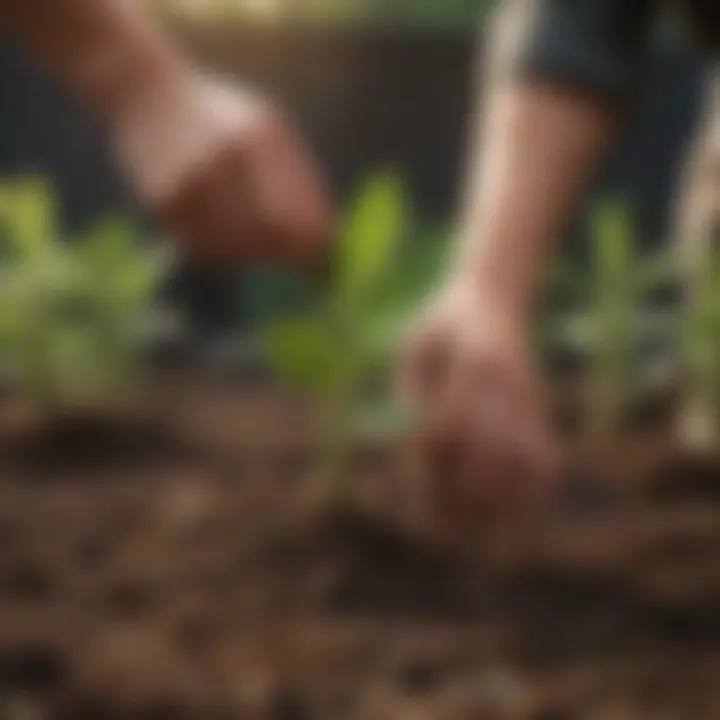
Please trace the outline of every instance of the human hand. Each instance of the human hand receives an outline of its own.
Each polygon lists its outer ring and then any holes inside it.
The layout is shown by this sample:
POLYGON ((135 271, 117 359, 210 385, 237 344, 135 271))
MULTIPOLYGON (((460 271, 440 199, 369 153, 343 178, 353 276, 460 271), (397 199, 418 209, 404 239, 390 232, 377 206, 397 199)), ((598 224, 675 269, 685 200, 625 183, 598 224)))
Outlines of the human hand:
POLYGON ((322 183, 303 145, 275 106, 243 89, 227 87, 206 79, 193 76, 152 92, 144 92, 120 106, 111 125, 119 158, 138 196, 164 223, 195 261, 216 264, 275 261, 304 264, 320 253, 331 236, 331 210, 322 183))
POLYGON ((472 287, 460 281, 451 283, 440 292, 420 318, 408 344, 400 369, 400 391, 421 418, 419 458, 431 511, 446 530, 461 533, 532 521, 547 500, 557 475, 557 454, 554 439, 545 413, 538 382, 530 362, 523 325, 497 305, 485 299, 472 287))

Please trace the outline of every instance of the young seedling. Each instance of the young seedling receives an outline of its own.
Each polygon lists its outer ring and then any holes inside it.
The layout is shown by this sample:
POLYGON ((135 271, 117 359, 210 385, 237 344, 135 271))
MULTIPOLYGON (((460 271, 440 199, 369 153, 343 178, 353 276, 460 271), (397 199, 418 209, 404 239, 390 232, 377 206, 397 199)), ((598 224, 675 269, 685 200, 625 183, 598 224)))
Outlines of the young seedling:
POLYGON ((162 253, 141 248, 131 226, 123 221, 105 221, 83 236, 61 243, 56 223, 57 215, 53 193, 45 183, 33 178, 0 187, 0 365, 6 382, 30 402, 49 412, 121 403, 135 392, 143 363, 143 332, 154 310, 156 290, 168 263, 162 253))
POLYGON ((595 220, 594 265, 595 273, 593 318, 597 338, 591 365, 591 378, 593 434, 605 439, 617 430, 636 390, 637 353, 637 319, 639 292, 636 275, 637 263, 632 230, 626 211, 616 204, 608 204, 598 209, 595 220))
POLYGON ((703 245, 702 256, 692 264, 687 275, 686 302, 681 335, 681 346, 685 369, 686 390, 680 430, 683 440, 693 449, 701 452, 716 451, 720 432, 720 251, 711 237, 711 241, 703 245))
POLYGON ((593 236, 590 273, 579 271, 566 264, 559 265, 556 277, 560 292, 575 306, 572 310, 560 309, 559 316, 551 317, 545 327, 546 348, 570 348, 583 358, 588 371, 589 408, 589 435, 596 442, 606 444, 620 429, 628 411, 646 388, 650 368, 643 361, 641 350, 644 343, 668 345, 674 329, 671 317, 648 310, 648 299, 654 291, 670 285, 674 277, 674 269, 670 257, 664 252, 644 257, 638 255, 630 216, 624 205, 617 201, 606 201, 597 208, 592 217, 593 236))
POLYGON ((408 207, 402 184, 393 174, 381 174, 369 181, 355 199, 340 232, 333 261, 331 284, 328 295, 316 311, 286 318, 270 323, 264 332, 265 346, 279 377, 296 388, 312 395, 324 422, 322 464, 318 474, 324 499, 333 508, 348 501, 348 470, 353 448, 360 439, 382 440, 404 431, 412 420, 405 412, 387 400, 384 384, 391 355, 407 317, 438 271, 443 245, 434 241, 425 243, 419 248, 403 248, 402 241, 407 229, 408 207))

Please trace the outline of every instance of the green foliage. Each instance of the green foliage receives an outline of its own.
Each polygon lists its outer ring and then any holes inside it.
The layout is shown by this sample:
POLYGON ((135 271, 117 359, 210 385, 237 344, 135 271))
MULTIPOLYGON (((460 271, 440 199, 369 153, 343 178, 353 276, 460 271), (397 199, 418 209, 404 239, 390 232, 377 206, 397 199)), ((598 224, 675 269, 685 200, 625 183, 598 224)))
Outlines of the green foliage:
POLYGON ((400 181, 393 174, 385 174, 375 178, 364 187, 352 204, 341 233, 342 240, 338 247, 334 269, 335 295, 342 302, 350 304, 362 304, 379 284, 387 279, 386 274, 396 256, 403 234, 407 211, 400 181))
POLYGON ((605 432, 616 426, 636 385, 636 334, 638 303, 644 289, 636 283, 638 266, 633 231, 626 209, 616 202, 609 202, 598 208, 595 215, 594 262, 594 306, 592 312, 597 334, 592 363, 595 418, 599 432, 605 432))
POLYGON ((407 417, 383 400, 384 394, 376 392, 386 374, 388 363, 410 313, 438 275, 447 246, 437 236, 406 244, 402 242, 408 231, 410 213, 403 185, 394 174, 383 173, 373 177, 360 191, 352 203, 337 243, 329 294, 315 311, 269 322, 264 332, 266 350, 279 377, 294 387, 313 395, 322 407, 327 425, 328 463, 333 481, 341 475, 343 460, 358 435, 386 436, 406 427, 407 417), (380 394, 380 400, 369 401, 368 397, 380 394))
POLYGON ((711 237, 708 242, 701 244, 705 251, 693 262, 688 278, 688 292, 682 320, 680 339, 687 386, 685 415, 684 421, 689 425, 683 428, 687 440, 702 446, 715 445, 720 437, 720 255, 716 241, 711 237))
POLYGON ((675 279, 674 259, 664 252, 648 256, 638 254, 631 215, 623 202, 609 200, 598 205, 591 217, 592 239, 589 272, 582 272, 566 262, 557 263, 550 281, 556 294, 561 295, 570 308, 556 308, 544 327, 545 352, 552 352, 559 348, 572 348, 583 356, 589 368, 594 432, 605 434, 618 427, 620 420, 643 386, 645 374, 641 349, 646 342, 661 340, 661 344, 672 345, 674 340, 674 318, 665 316, 650 307, 650 299, 657 290, 671 285, 675 279))
POLYGON ((319 318, 311 316, 300 316, 276 320, 270 323, 264 333, 265 346, 272 359, 275 370, 284 380, 293 386, 307 392, 328 395, 332 393, 339 379, 340 369, 344 364, 338 354, 331 331, 319 318))
POLYGON ((120 220, 106 221, 68 243, 63 243, 58 236, 54 195, 45 183, 36 179, 27 179, 0 186, 0 364, 6 380, 30 398, 46 406, 71 405, 118 400, 133 388, 140 371, 143 334, 152 309, 156 288, 166 266, 163 254, 139 248, 132 226, 120 220))

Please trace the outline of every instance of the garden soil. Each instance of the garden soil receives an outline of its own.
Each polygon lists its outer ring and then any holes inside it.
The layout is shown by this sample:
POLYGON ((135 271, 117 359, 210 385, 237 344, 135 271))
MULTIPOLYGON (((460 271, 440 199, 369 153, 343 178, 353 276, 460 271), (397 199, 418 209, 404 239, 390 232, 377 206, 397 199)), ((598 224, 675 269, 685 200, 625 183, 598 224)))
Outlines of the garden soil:
POLYGON ((450 546, 404 521, 411 497, 388 452, 366 450, 356 458, 351 481, 358 494, 355 512, 322 517, 313 511, 312 417, 295 400, 265 386, 250 389, 188 379, 167 383, 163 414, 151 423, 122 424, 77 419, 17 437, 6 434, 0 454, 0 719, 5 720, 233 720, 713 720, 720 717, 720 479, 709 469, 682 467, 641 485, 579 486, 559 501, 549 520, 521 550, 482 552, 482 543, 450 546))

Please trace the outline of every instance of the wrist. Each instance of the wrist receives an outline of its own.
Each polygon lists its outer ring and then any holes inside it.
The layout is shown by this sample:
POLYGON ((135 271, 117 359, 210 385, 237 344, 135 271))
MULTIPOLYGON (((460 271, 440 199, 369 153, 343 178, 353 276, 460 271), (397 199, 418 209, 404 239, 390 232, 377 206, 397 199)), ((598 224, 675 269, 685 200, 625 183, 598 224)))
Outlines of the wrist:
POLYGON ((532 311, 532 293, 527 285, 510 276, 500 268, 495 269, 479 263, 464 262, 458 266, 450 276, 447 282, 453 293, 463 297, 469 302, 502 319, 510 325, 524 328, 532 311))
POLYGON ((526 310, 524 304, 518 302, 510 295, 500 290, 494 285, 479 281, 477 277, 464 271, 451 274, 444 283, 441 294, 448 305, 463 308, 465 313, 477 319, 483 325, 489 324, 502 329, 503 335, 521 338, 525 336, 528 327, 530 314, 526 310))

